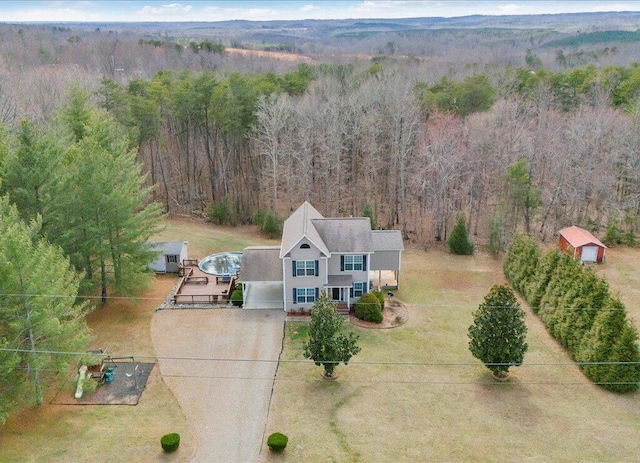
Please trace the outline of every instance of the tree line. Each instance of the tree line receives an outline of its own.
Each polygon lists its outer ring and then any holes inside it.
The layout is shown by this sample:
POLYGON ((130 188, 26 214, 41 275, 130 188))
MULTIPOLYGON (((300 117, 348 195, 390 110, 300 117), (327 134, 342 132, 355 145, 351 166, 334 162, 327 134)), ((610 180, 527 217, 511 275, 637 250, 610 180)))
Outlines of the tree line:
POLYGON ((13 131, 4 131, 0 137, 0 351, 0 425, 10 410, 25 403, 38 404, 42 402, 45 389, 57 375, 68 374, 67 362, 75 359, 55 352, 83 352, 90 338, 84 315, 92 308, 81 297, 98 293, 103 304, 112 290, 117 294, 130 294, 150 281, 149 262, 155 258, 147 240, 156 229, 161 213, 160 207, 149 201, 150 191, 144 184, 144 176, 127 139, 127 134, 107 112, 90 107, 87 92, 75 89, 50 124, 44 127, 25 120, 13 131))
POLYGON ((606 280, 596 275, 593 269, 584 267, 570 255, 552 251, 543 254, 533 238, 522 235, 516 235, 510 245, 504 261, 504 273, 511 284, 527 301, 533 310, 545 324, 550 333, 570 354, 590 380, 608 390, 619 392, 632 392, 640 388, 640 353, 637 330, 627 317, 626 308, 618 298, 611 295, 606 280))
POLYGON ((169 213, 204 213, 209 205, 229 207, 228 224, 251 222, 256 211, 268 209, 283 218, 303 200, 310 200, 329 215, 362 215, 366 208, 372 209, 378 227, 402 229, 405 237, 419 242, 446 239, 458 212, 465 212, 469 229, 477 239, 500 251, 516 229, 537 234, 543 239, 571 222, 599 232, 612 225, 627 233, 636 233, 640 208, 640 167, 637 97, 640 72, 638 66, 597 68, 589 66, 555 73, 521 68, 494 74, 475 74, 457 81, 448 77, 423 81, 417 67, 378 59, 366 69, 347 65, 299 65, 294 72, 220 75, 210 72, 160 72, 150 80, 132 80, 126 86, 105 78, 94 98, 128 130, 155 197, 169 213))

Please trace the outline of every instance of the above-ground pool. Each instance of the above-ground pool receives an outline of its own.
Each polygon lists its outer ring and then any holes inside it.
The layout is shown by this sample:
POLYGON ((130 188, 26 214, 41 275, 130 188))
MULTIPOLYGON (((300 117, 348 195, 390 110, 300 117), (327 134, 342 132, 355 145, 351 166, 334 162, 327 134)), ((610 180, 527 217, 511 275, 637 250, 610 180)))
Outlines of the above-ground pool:
POLYGON ((202 259, 198 266, 204 273, 215 275, 237 275, 241 264, 242 252, 226 252, 224 253, 212 254, 202 259))

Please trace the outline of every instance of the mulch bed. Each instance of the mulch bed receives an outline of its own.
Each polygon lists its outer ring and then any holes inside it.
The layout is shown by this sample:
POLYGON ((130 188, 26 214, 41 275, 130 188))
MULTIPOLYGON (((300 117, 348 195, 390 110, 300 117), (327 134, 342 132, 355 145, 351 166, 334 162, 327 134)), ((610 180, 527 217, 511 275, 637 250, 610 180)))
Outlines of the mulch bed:
POLYGON ((75 373, 71 375, 54 398, 51 403, 61 405, 137 405, 141 395, 146 385, 147 380, 155 364, 156 363, 124 362, 115 362, 116 366, 112 382, 98 385, 96 391, 90 394, 85 393, 81 399, 75 399, 74 395, 75 389, 72 387, 77 375, 75 373))
POLYGON ((353 313, 350 317, 350 322, 355 325, 367 328, 382 329, 394 328, 403 325, 408 320, 409 316, 408 308, 400 301, 392 297, 386 297, 385 307, 382 313, 383 315, 383 321, 380 323, 369 322, 358 319, 353 313))

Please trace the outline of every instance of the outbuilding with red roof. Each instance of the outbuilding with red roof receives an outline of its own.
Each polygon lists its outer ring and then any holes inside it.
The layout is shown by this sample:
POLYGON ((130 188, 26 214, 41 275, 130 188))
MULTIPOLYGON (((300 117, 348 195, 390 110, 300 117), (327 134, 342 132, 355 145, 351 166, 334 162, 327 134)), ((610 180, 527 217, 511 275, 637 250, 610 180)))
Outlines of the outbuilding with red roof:
POLYGON ((559 242, 560 248, 564 251, 571 252, 574 257, 582 262, 593 262, 600 263, 604 262, 606 246, 588 231, 576 226, 570 226, 559 231, 559 242))

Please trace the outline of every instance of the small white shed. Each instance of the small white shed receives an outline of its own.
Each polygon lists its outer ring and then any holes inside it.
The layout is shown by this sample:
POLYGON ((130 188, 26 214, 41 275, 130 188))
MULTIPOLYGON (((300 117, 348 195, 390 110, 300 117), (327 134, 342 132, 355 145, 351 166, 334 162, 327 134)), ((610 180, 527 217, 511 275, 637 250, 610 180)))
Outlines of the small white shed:
POLYGON ((158 256, 156 260, 150 263, 149 266, 155 273, 178 273, 181 263, 186 259, 188 259, 188 251, 187 242, 179 241, 181 242, 157 242, 151 243, 152 249, 158 252, 158 256))

